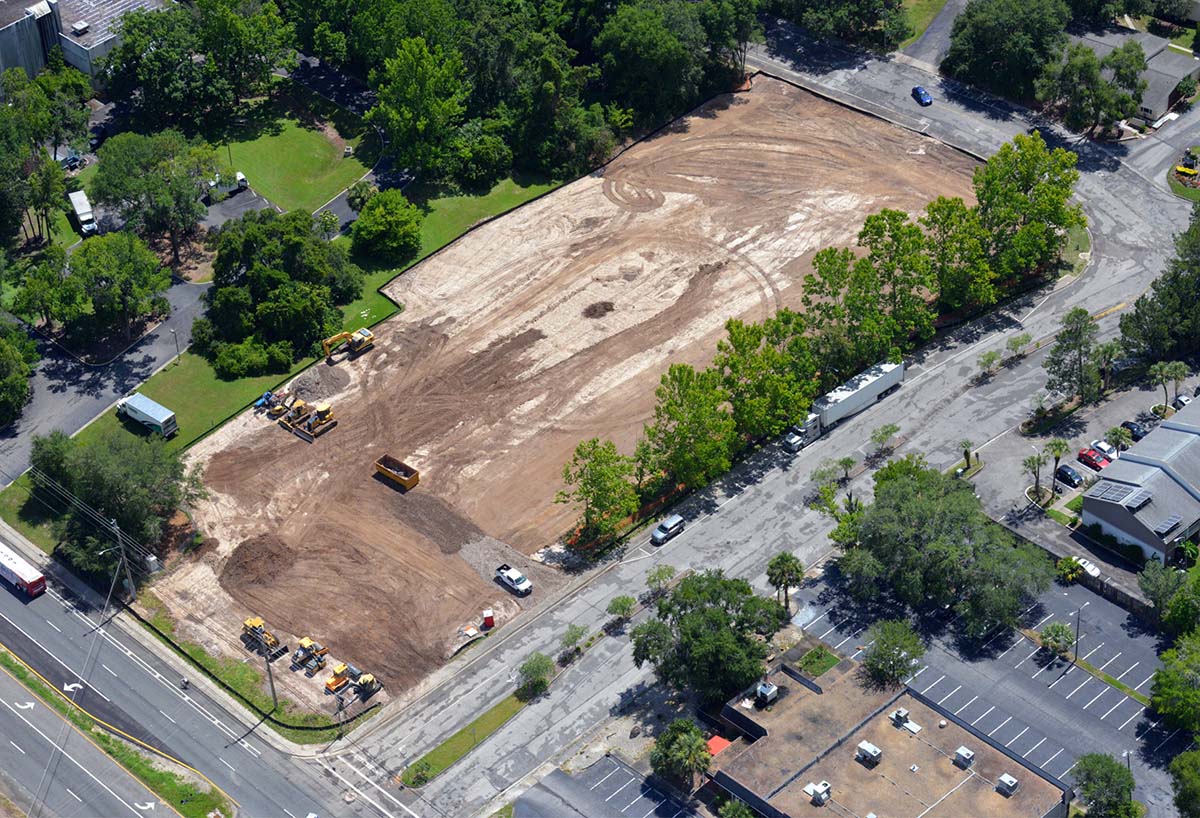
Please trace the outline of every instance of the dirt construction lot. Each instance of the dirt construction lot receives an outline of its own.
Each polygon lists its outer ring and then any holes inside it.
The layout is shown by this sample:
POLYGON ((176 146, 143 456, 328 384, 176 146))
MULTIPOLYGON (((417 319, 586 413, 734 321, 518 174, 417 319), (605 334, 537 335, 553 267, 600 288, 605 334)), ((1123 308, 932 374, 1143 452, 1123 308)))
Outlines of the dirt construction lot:
POLYGON ((377 347, 356 360, 318 366, 303 375, 309 394, 329 397, 341 425, 311 445, 248 412, 194 448, 192 458, 205 464, 209 498, 196 511, 197 523, 217 544, 157 586, 188 636, 227 652, 242 650, 235 637, 242 617, 254 612, 289 634, 311 634, 330 645, 334 654, 380 675, 393 689, 414 682, 447 659, 459 628, 493 606, 502 621, 518 613, 518 604, 491 577, 501 560, 525 567, 538 588, 524 605, 535 604, 563 582, 556 572, 524 557, 552 543, 573 521, 573 510, 553 502, 563 464, 581 438, 610 437, 627 452, 652 414, 655 386, 670 362, 708 363, 727 317, 761 320, 783 306, 800 307, 800 284, 815 250, 852 243, 865 216, 887 206, 916 212, 937 195, 969 197, 973 160, 928 139, 843 108, 775 80, 758 77, 750 93, 721 97, 604 168, 469 234, 388 285, 387 294, 405 305, 404 313, 376 328, 377 347), (421 469, 421 486, 406 495, 373 478, 373 461, 386 451, 421 469))

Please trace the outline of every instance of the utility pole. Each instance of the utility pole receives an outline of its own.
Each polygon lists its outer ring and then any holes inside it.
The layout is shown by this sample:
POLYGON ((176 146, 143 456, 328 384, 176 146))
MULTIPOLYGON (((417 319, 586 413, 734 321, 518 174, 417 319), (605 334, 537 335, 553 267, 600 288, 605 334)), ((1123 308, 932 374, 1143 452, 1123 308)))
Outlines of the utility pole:
POLYGON ((266 667, 273 704, 272 714, 278 709, 278 701, 271 662, 271 651, 266 644, 264 634, 256 632, 256 640, 258 643, 260 652, 263 656, 266 667))
POLYGON ((117 542, 117 546, 119 550, 120 559, 124 566, 126 579, 127 593, 129 594, 131 601, 136 602, 136 590, 133 581, 125 548, 121 531, 115 517, 110 520, 117 542))

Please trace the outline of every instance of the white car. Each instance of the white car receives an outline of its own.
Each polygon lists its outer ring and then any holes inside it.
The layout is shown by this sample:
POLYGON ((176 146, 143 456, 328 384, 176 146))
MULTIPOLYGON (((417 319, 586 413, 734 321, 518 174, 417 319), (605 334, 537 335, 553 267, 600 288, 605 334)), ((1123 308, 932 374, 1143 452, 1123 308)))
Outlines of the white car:
POLYGON ((1103 440, 1092 440, 1090 446, 1099 451, 1112 461, 1119 457, 1119 451, 1113 446, 1103 440))
POLYGON ((1075 558, 1080 567, 1090 576, 1097 579, 1100 575, 1100 571, 1096 565, 1086 558, 1075 558))

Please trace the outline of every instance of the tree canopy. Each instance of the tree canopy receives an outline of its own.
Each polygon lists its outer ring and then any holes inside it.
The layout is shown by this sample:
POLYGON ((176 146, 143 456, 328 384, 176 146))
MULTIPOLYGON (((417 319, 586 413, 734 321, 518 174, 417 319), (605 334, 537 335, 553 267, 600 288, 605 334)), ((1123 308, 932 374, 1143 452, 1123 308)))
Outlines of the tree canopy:
POLYGON ((1200 630, 1195 630, 1178 638, 1174 647, 1164 652, 1161 657, 1162 665, 1153 678, 1151 696, 1155 711, 1160 714, 1174 727, 1194 732, 1200 729, 1200 630))
POLYGON ((953 23, 950 47, 941 65, 944 72, 961 80, 1016 98, 1030 98, 1033 94, 1035 81, 1042 73, 1046 65, 1056 59, 1065 40, 1065 29, 1071 15, 1070 8, 1063 0, 971 0, 953 23))
POLYGON ((1139 296, 1131 312, 1124 312, 1120 318, 1121 340, 1127 352, 1151 361, 1161 361, 1190 356, 1200 343, 1200 314, 1192 307, 1200 301, 1200 209, 1194 208, 1186 229, 1175 237, 1175 252, 1163 271, 1150 285, 1149 291, 1139 296))

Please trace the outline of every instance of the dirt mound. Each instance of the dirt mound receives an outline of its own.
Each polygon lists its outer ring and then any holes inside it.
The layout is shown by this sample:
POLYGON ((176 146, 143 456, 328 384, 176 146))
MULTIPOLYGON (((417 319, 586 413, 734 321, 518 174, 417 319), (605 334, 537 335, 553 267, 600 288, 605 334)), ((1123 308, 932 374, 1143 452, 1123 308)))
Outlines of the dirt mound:
POLYGON ((275 582, 283 575, 292 556, 291 550, 285 542, 271 534, 262 534, 244 541, 233 552, 222 568, 219 579, 221 585, 230 593, 236 595, 243 589, 257 585, 275 582))
POLYGON ((290 385, 290 391, 307 402, 323 400, 341 392, 350 384, 350 375, 345 369, 323 363, 318 363, 307 370, 296 378, 290 385))
POLYGON ((584 317, 593 319, 602 317, 615 309, 615 304, 611 301, 603 301, 590 304, 583 311, 584 317))

